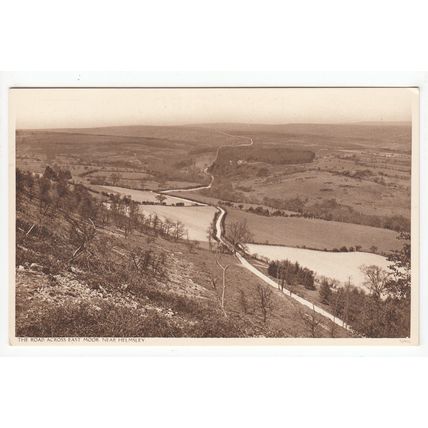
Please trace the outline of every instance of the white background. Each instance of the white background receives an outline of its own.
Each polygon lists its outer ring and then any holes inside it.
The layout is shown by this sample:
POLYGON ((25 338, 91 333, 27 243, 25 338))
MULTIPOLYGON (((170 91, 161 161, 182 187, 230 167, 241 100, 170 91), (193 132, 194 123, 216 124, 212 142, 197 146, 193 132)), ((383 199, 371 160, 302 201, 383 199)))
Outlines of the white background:
MULTIPOLYGON (((324 83, 359 79, 380 84, 413 78, 427 81, 423 74, 399 74, 404 70, 427 70, 428 15, 423 1, 298 1, 292 6, 284 1, 128 1, 18 1, 0 2, 0 69, 79 70, 72 75, 88 84, 113 81, 112 76, 87 73, 94 70, 142 70, 147 81, 190 80, 196 85, 213 84, 256 84, 265 79, 295 81, 309 80, 324 83)), ((398 357, 394 349, 384 351, 382 357, 374 357, 361 350, 350 351, 353 357, 332 358, 331 353, 308 357, 284 356, 285 352, 268 349, 256 351, 179 351, 180 357, 157 356, 155 351, 148 357, 75 357, 71 358, 5 357, 0 359, 0 423, 6 427, 155 426, 257 426, 426 427, 428 419, 425 408, 428 381, 427 358, 398 357)), ((1 287, 7 287, 7 237, 5 147, 1 145, 1 287)), ((425 119, 421 143, 423 163, 427 161, 425 119)), ((7 132, 4 114, 0 118, 2 143, 7 132)), ((33 79, 58 78, 58 74, 33 75, 33 79)), ((128 79, 141 79, 142 73, 127 74, 128 79)), ((423 200, 421 218, 426 218, 426 204, 423 200)), ((2 90, 0 102, 4 108, 5 94, 2 90)), ((2 323, 8 316, 3 311, 0 315, 2 323)), ((420 225, 425 238, 425 221, 420 225)))

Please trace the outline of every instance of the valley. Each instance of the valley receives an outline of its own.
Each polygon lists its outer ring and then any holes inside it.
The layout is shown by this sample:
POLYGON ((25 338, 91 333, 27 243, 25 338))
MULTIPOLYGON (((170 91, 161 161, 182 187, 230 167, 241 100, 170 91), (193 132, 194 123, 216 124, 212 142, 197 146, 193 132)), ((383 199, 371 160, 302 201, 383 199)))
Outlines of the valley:
MULTIPOLYGON (((249 294, 239 285, 241 310, 246 314, 246 300, 255 300, 265 285, 275 289, 276 300, 304 307, 320 317, 321 335, 331 334, 331 324, 352 335, 366 334, 359 315, 350 318, 349 306, 338 307, 339 299, 350 298, 342 295, 345 285, 352 285, 356 299, 368 299, 372 290, 362 267, 375 266, 389 275, 390 257, 401 250, 402 243, 396 238, 410 229, 410 146, 407 126, 349 125, 322 127, 309 124, 305 126, 251 126, 223 124, 206 127, 140 127, 47 131, 22 130, 17 132, 17 167, 24 172, 46 177, 46 165, 51 165, 54 171, 70 170, 73 189, 87 189, 91 198, 99 201, 103 222, 113 222, 119 229, 123 228, 125 242, 132 240, 133 229, 144 233, 153 229, 155 238, 171 236, 183 250, 172 249, 172 254, 179 254, 186 261, 203 252, 206 259, 227 258, 235 273, 228 284, 241 284, 243 275, 253 278, 250 282, 263 281, 249 294), (301 284, 269 275, 266 265, 283 260, 303 267, 313 274, 313 283, 308 290, 301 284), (330 295, 336 296, 336 304, 319 297, 327 282, 330 295)), ((266 324, 266 310, 262 308, 263 319, 266 324)), ((118 234, 109 226, 109 233, 118 234)), ((181 292, 187 294, 185 285, 181 292)))

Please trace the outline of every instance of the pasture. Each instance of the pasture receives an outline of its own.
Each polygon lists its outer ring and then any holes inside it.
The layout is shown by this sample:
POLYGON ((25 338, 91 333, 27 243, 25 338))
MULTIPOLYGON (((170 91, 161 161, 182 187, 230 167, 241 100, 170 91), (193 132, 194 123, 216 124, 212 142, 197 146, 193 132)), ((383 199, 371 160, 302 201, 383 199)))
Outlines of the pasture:
POLYGON ((226 225, 226 237, 227 235, 227 225, 231 222, 245 220, 253 236, 254 243, 285 245, 293 247, 305 247, 322 250, 331 250, 335 248, 361 246, 362 251, 373 251, 372 247, 376 247, 376 252, 387 253, 401 248, 401 244, 397 237, 397 233, 390 230, 354 224, 299 217, 269 217, 253 214, 234 208, 227 208, 226 225))
POLYGON ((299 197, 305 199, 310 204, 334 198, 340 204, 351 206, 358 211, 379 216, 394 214, 410 217, 410 185, 409 174, 394 170, 392 162, 389 169, 385 168, 384 164, 376 164, 376 159, 380 157, 369 153, 365 155, 373 160, 371 164, 355 159, 344 159, 342 153, 329 151, 327 155, 317 158, 312 164, 277 167, 269 167, 269 175, 265 177, 242 177, 234 182, 235 186, 243 186, 249 188, 251 192, 244 192, 246 197, 255 199, 262 202, 265 196, 279 200, 299 197))

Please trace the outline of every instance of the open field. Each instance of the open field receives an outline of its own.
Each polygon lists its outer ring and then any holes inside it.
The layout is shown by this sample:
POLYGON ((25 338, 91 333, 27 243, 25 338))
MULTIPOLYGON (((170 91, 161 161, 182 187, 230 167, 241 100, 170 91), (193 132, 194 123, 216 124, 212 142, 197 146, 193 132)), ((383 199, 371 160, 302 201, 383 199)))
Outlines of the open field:
POLYGON ((301 266, 306 267, 313 271, 318 275, 338 280, 342 283, 346 283, 349 279, 352 284, 359 287, 363 287, 364 276, 360 269, 361 265, 376 265, 386 270, 390 264, 385 257, 374 254, 362 252, 342 253, 336 253, 296 248, 292 248, 281 246, 249 244, 247 246, 250 254, 264 257, 272 261, 277 260, 288 260, 292 262, 298 262, 301 266))
POLYGON ((198 206, 178 207, 158 205, 147 205, 139 207, 141 211, 147 214, 157 214, 162 219, 168 219, 174 222, 181 221, 188 232, 188 237, 190 240, 203 241, 208 241, 207 235, 207 231, 214 217, 216 210, 214 207, 208 206, 198 206))
POLYGON ((360 179, 325 171, 320 171, 311 169, 290 174, 279 172, 264 179, 250 179, 240 182, 241 186, 246 187, 253 190, 245 194, 262 202, 266 196, 275 199, 305 198, 307 205, 333 198, 340 204, 351 206, 356 210, 375 215, 390 215, 392 208, 396 214, 410 217, 410 195, 409 182, 405 187, 396 185, 383 176, 379 177, 379 183, 369 179, 360 179))
MULTIPOLYGON (((130 196, 134 201, 142 203, 146 202, 149 203, 159 203, 159 200, 155 198, 160 194, 149 191, 145 191, 125 188, 114 186, 93 186, 96 190, 114 193, 118 194, 122 196, 130 196)), ((167 205, 174 205, 178 203, 183 204, 187 206, 195 205, 196 203, 189 202, 188 200, 179 197, 171 196, 164 194, 164 203, 167 205)))
MULTIPOLYGON (((205 242, 208 241, 207 234, 207 230, 213 219, 216 209, 210 206, 205 206, 177 197, 164 194, 166 205, 141 205, 139 210, 147 215, 157 214, 163 220, 168 219, 174 222, 181 221, 188 232, 188 239, 205 242), (172 206, 180 202, 185 206, 172 206)), ((142 203, 146 202, 151 203, 159 203, 156 198, 157 194, 153 192, 129 189, 112 186, 96 186, 96 190, 117 193, 123 196, 130 196, 134 201, 142 203)))
POLYGON ((253 214, 234 208, 227 208, 226 225, 226 237, 227 235, 227 225, 231 222, 245 220, 254 237, 254 243, 285 245, 295 247, 305 247, 322 250, 328 250, 339 249, 344 246, 348 248, 359 246, 365 251, 373 251, 372 247, 376 247, 376 252, 388 253, 401 247, 396 232, 384 229, 346 223, 299 217, 269 217, 253 214))

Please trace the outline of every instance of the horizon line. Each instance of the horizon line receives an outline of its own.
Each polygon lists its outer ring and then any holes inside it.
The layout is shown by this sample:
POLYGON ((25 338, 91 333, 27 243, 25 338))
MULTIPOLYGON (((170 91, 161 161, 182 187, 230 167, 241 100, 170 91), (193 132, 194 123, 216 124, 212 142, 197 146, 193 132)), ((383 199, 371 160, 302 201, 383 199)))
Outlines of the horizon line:
POLYGON ((140 127, 144 126, 157 127, 194 127, 206 125, 235 125, 258 126, 273 126, 296 125, 351 125, 380 124, 390 125, 399 124, 412 124, 412 119, 408 120, 389 120, 385 121, 381 120, 372 120, 374 121, 366 120, 356 121, 334 122, 281 122, 277 123, 255 122, 207 122, 193 123, 149 124, 130 124, 108 125, 78 126, 69 127, 71 126, 51 127, 42 128, 26 127, 15 127, 16 130, 50 130, 73 129, 92 129, 128 127, 140 127))

